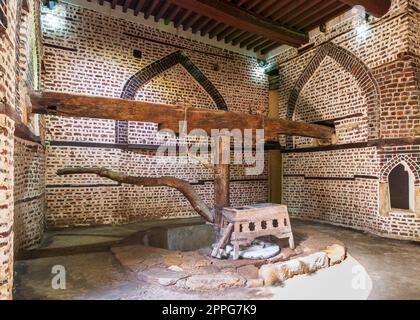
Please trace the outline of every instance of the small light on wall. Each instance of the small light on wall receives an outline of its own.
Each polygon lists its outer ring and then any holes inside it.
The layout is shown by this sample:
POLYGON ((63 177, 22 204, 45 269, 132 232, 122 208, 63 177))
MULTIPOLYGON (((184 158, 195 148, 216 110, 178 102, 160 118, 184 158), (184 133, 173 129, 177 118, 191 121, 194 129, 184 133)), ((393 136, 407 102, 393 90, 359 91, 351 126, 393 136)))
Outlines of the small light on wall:
POLYGON ((357 38, 359 41, 363 41, 366 39, 369 29, 369 21, 370 15, 366 12, 364 7, 360 6, 355 6, 354 9, 358 17, 360 18, 355 20, 355 29, 357 38))
POLYGON ((368 24, 364 23, 362 23, 362 24, 356 27, 356 33, 359 40, 365 40, 368 32, 368 24))
POLYGON ((45 22, 50 28, 55 29, 59 29, 62 25, 62 23, 61 18, 56 15, 52 13, 47 13, 45 16, 44 20, 45 22))
POLYGON ((59 1, 55 0, 44 0, 43 2, 44 6, 48 7, 51 11, 52 10, 54 9, 56 5, 59 1))
POLYGON ((324 23, 323 23, 319 26, 320 32, 325 33, 327 30, 326 24, 324 23))
POLYGON ((257 60, 259 68, 264 69, 265 69, 265 68, 267 64, 268 63, 264 60, 260 59, 258 59, 258 62, 257 60))

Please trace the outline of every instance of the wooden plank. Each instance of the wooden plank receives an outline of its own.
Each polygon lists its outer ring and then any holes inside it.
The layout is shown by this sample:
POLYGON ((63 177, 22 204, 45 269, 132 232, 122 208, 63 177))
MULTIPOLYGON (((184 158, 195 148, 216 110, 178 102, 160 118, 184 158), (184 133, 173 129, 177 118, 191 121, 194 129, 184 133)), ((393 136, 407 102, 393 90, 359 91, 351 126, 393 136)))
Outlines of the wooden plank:
POLYGON ((329 140, 333 139, 334 129, 325 126, 281 119, 268 119, 261 115, 253 115, 244 113, 191 107, 187 109, 181 106, 175 106, 115 98, 88 96, 54 92, 45 92, 41 94, 37 93, 31 94, 32 108, 33 113, 48 114, 71 117, 80 117, 135 121, 153 122, 159 124, 161 128, 167 128, 179 133, 179 121, 187 120, 189 130, 196 128, 200 128, 211 134, 212 129, 265 129, 265 139, 269 141, 276 141, 279 134, 302 136, 329 140))
POLYGON ((292 29, 278 24, 268 19, 239 7, 231 3, 222 1, 204 0, 173 0, 173 3, 180 6, 228 25, 241 30, 257 34, 271 40, 279 43, 286 44, 296 47, 308 42, 308 35, 302 32, 296 31, 292 29))
POLYGON ((230 169, 228 160, 223 157, 230 157, 230 136, 220 136, 216 144, 217 148, 215 148, 214 153, 215 162, 214 169, 214 220, 216 235, 220 236, 220 231, 222 228, 222 221, 223 209, 230 206, 230 169))
POLYGON ((158 22, 165 14, 169 8, 169 7, 171 4, 172 3, 168 0, 166 0, 162 6, 159 9, 157 13, 154 18, 155 22, 158 22))
POLYGON ((391 6, 391 0, 339 0, 342 2, 350 6, 354 6, 358 5, 363 6, 368 13, 378 18, 379 18, 386 14, 389 10, 391 6))
POLYGON ((137 16, 143 8, 145 4, 146 0, 138 0, 138 2, 134 10, 134 15, 137 16))

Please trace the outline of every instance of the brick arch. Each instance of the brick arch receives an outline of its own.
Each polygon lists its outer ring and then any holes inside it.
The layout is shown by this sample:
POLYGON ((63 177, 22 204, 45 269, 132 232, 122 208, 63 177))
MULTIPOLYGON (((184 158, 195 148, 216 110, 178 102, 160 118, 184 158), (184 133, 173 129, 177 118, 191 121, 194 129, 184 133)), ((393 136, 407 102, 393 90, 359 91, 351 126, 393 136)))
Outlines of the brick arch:
MULTIPOLYGON (((174 66, 178 64, 182 65, 185 69, 207 93, 214 102, 217 108, 221 110, 228 110, 225 100, 217 89, 212 83, 189 58, 183 51, 176 51, 159 60, 152 63, 147 66, 133 75, 125 84, 120 97, 124 99, 134 100, 136 94, 140 88, 157 76, 174 66)), ((116 126, 116 143, 128 143, 128 121, 117 121, 116 126)))
POLYGON ((227 106, 222 96, 217 89, 212 83, 189 58, 183 51, 176 51, 161 59, 150 64, 132 76, 126 83, 121 94, 121 98, 128 99, 134 99, 137 92, 141 87, 160 74, 178 64, 182 65, 185 69, 209 95, 214 102, 218 109, 227 110, 227 106))
POLYGON ((386 162, 382 168, 380 174, 380 181, 385 183, 388 182, 388 177, 391 171, 398 165, 402 163, 405 163, 409 167, 415 178, 415 185, 420 185, 420 164, 416 163, 415 161, 405 154, 397 154, 399 155, 394 155, 391 159, 386 162))
MULTIPOLYGON (((345 49, 329 42, 322 45, 316 53, 296 82, 290 94, 287 106, 287 119, 293 120, 298 99, 301 92, 304 87, 327 56, 332 58, 347 71, 355 77, 366 99, 367 109, 367 113, 369 120, 369 139, 374 139, 379 137, 380 98, 379 88, 371 72, 363 62, 353 54, 345 49)), ((287 147, 290 148, 293 146, 293 137, 287 137, 287 147)))

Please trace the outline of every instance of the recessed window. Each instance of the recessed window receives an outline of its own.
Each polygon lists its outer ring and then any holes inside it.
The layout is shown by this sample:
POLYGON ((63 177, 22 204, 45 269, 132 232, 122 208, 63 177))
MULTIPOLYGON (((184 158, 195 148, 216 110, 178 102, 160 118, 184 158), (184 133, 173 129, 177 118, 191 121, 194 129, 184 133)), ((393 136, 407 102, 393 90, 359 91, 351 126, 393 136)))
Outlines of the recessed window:
POLYGON ((388 178, 389 182, 390 204, 391 209, 397 209, 408 210, 413 209, 414 205, 413 195, 414 187, 414 178, 412 173, 410 169, 407 165, 403 164, 399 164, 391 171, 388 178))

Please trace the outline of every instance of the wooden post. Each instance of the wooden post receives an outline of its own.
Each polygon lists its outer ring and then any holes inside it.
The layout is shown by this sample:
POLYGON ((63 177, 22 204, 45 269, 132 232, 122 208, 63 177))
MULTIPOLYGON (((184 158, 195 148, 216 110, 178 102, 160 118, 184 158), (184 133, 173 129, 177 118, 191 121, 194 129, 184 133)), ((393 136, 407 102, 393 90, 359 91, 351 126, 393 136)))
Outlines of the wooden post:
POLYGON ((220 233, 223 208, 230 205, 229 189, 230 181, 230 170, 229 166, 230 156, 230 136, 219 136, 214 143, 214 190, 214 222, 216 235, 218 240, 220 233))
MULTIPOLYGON (((269 185, 269 201, 272 203, 281 203, 282 199, 282 155, 280 150, 268 150, 268 163, 269 185)), ((268 118, 273 119, 279 119, 279 106, 278 108, 279 99, 278 82, 277 77, 269 76, 270 85, 269 96, 269 109, 268 118)))

